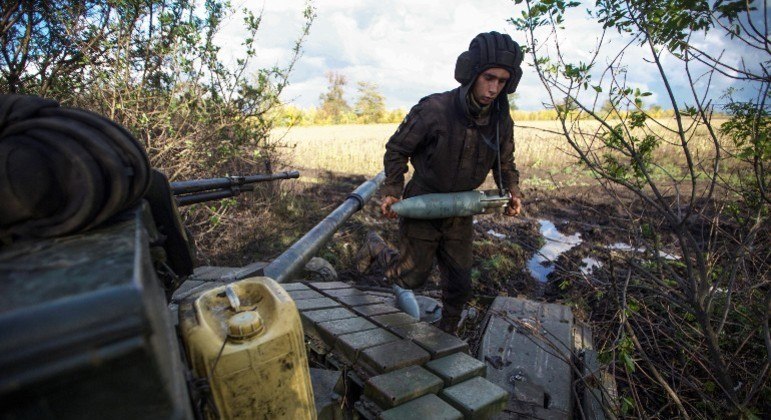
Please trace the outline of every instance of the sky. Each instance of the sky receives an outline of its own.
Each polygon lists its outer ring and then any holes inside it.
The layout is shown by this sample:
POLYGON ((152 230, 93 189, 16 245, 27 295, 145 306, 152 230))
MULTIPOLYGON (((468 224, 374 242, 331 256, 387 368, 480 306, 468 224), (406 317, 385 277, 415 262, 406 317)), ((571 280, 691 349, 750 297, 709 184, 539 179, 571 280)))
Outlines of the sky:
MULTIPOLYGON (((408 109, 425 95, 452 89, 458 85, 453 76, 455 62, 458 55, 467 49, 470 41, 480 32, 496 31, 508 34, 523 46, 526 38, 507 20, 522 13, 522 6, 508 0, 317 0, 313 2, 317 16, 303 45, 303 53, 290 76, 290 84, 281 96, 286 103, 303 108, 320 105, 319 96, 327 90, 327 71, 337 72, 347 77, 346 98, 352 105, 356 98, 356 84, 361 81, 375 83, 385 98, 387 107, 408 109)), ((257 13, 262 9, 263 19, 257 39, 258 56, 253 65, 261 67, 286 64, 291 54, 291 48, 302 27, 304 0, 233 0, 235 8, 248 7, 257 13)), ((601 31, 598 24, 586 18, 582 7, 568 15, 569 31, 563 31, 560 40, 567 55, 574 59, 588 58, 601 31)), ((654 65, 643 60, 646 50, 635 46, 624 55, 631 86, 654 92, 646 101, 650 104, 656 103, 671 109, 654 65)), ((548 98, 527 56, 522 80, 518 90, 517 107, 527 110, 541 110, 548 98)), ((732 63, 769 60, 740 47, 723 37, 712 36, 694 41, 732 63)), ((222 46, 221 59, 232 62, 242 49, 240 45, 245 36, 239 17, 233 16, 228 20, 217 38, 222 46)), ((689 84, 674 57, 665 57, 664 62, 669 68, 674 89, 685 96, 689 84)), ((744 96, 753 96, 752 88, 723 78, 714 78, 711 94, 718 102, 723 91, 730 86, 745 90, 744 96)), ((606 37, 608 57, 625 41, 615 33, 606 37)), ((602 57, 603 63, 610 59, 602 57)))

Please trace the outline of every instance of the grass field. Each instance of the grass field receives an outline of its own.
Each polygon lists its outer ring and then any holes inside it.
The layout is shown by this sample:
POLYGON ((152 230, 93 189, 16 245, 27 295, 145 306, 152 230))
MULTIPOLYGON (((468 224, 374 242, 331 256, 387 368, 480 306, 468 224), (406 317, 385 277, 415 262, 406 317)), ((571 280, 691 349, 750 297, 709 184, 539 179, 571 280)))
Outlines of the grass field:
MULTIPOLYGON (((307 126, 275 129, 272 133, 272 139, 288 149, 288 162, 293 168, 328 171, 344 174, 372 176, 382 170, 382 160, 386 142, 396 129, 399 124, 372 124, 368 125, 347 125, 307 126)), ((578 160, 561 131, 561 127, 557 121, 523 121, 515 126, 514 134, 516 147, 515 160, 522 175, 522 184, 526 187, 550 187, 556 182, 549 178, 554 175, 561 175, 562 183, 580 182, 579 179, 587 179, 591 176, 584 167, 578 164, 578 160)), ((656 151, 655 156, 663 171, 677 175, 683 168, 683 153, 677 137, 661 128, 664 140, 656 151)), ((707 161, 714 150, 704 133, 698 131, 688 136, 692 153, 699 159, 707 161)), ((588 142, 594 139, 593 132, 599 127, 597 123, 582 121, 581 126, 582 138, 588 142)), ((674 122, 669 121, 668 126, 674 129, 674 122)))
MULTIPOLYGON (((340 125, 295 127, 289 130, 282 128, 274 130, 272 134, 273 138, 290 149, 290 160, 293 165, 310 169, 327 170, 343 173, 373 175, 382 170, 382 160, 386 142, 396 129, 399 124, 373 124, 369 125, 340 125)), ((541 130, 558 130, 557 123, 549 121, 530 121, 515 129, 516 151, 517 165, 534 166, 545 164, 559 168, 574 163, 574 159, 563 151, 566 145, 563 137, 541 130)))

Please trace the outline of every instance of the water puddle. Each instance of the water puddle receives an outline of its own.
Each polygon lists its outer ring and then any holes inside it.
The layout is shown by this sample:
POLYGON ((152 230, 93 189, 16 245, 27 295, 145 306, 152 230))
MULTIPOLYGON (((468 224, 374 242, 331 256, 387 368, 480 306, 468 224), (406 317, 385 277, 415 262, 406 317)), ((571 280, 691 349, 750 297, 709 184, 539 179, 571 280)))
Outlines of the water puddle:
POLYGON ((504 239, 508 237, 504 234, 499 233, 495 231, 492 229, 491 229, 486 232, 487 234, 497 238, 500 239, 504 239))
MULTIPOLYGON (((648 250, 644 247, 635 248, 629 244, 619 242, 607 246, 606 248, 612 250, 616 250, 624 252, 633 252, 643 253, 648 250)), ((669 260, 678 260, 679 258, 678 256, 663 252, 664 251, 659 251, 659 257, 669 260)))
POLYGON ((581 273, 585 275, 589 275, 593 272, 594 268, 601 268, 602 266, 601 262, 593 258, 587 257, 582 259, 582 264, 580 268, 581 273))
POLYGON ((549 274, 555 270, 554 263, 561 254, 582 243, 579 232, 569 236, 566 236, 559 232, 554 224, 550 220, 539 219, 540 231, 541 235, 546 239, 546 244, 528 261, 527 266, 532 276, 541 283, 545 283, 549 274))

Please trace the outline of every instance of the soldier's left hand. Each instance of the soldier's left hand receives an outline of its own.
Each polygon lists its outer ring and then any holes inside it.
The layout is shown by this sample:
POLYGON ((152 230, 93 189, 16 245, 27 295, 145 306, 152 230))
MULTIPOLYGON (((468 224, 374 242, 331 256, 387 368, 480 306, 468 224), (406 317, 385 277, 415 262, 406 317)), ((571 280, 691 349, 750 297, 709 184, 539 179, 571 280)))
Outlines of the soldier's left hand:
POLYGON ((521 198, 516 196, 512 196, 509 201, 505 209, 504 214, 507 216, 516 216, 520 214, 521 210, 521 198))

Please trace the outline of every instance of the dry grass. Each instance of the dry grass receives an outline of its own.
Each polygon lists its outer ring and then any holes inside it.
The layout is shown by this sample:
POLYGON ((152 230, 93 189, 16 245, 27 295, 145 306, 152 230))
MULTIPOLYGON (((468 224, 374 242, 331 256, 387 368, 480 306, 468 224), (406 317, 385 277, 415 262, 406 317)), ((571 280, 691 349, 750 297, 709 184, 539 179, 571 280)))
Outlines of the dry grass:
MULTIPOLYGON (((382 160, 386 142, 396 129, 399 124, 373 124, 361 125, 307 126, 275 129, 271 134, 273 139, 289 149, 288 164, 293 168, 329 171, 341 174, 372 176, 382 170, 382 160)), ((557 121, 523 121, 515 126, 516 162, 523 175, 523 184, 533 183, 538 187, 538 181, 529 177, 534 173, 569 173, 575 175, 576 171, 580 171, 575 154, 568 144, 557 121)), ((665 139, 655 153, 657 161, 672 168, 682 167, 683 153, 675 136, 661 129, 665 139)), ((706 136, 700 129, 690 140, 690 148, 697 158, 710 159, 713 149, 706 136)), ((598 125, 596 122, 582 121, 581 128, 585 139, 593 139, 592 134, 598 125)), ((674 122, 667 122, 669 127, 674 127, 674 122)))
MULTIPOLYGON (((399 124, 373 124, 363 125, 310 126, 277 129, 272 132, 272 137, 290 149, 290 165, 299 168, 334 171, 332 172, 372 176, 382 170, 382 160, 386 143, 399 124)), ((574 163, 574 159, 563 151, 566 145, 563 137, 542 130, 558 130, 557 123, 549 121, 529 121, 526 126, 515 128, 516 149, 516 158, 518 165, 530 166, 543 164, 559 168, 574 163)))
POLYGON ((370 124, 368 125, 345 125, 307 126, 293 127, 287 131, 287 128, 277 128, 271 134, 274 139, 279 139, 280 144, 290 149, 290 166, 306 169, 325 170, 342 173, 372 176, 382 170, 382 161, 385 143, 399 124, 370 124))

